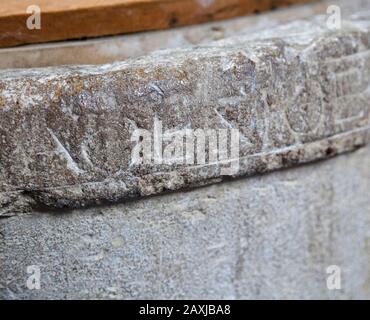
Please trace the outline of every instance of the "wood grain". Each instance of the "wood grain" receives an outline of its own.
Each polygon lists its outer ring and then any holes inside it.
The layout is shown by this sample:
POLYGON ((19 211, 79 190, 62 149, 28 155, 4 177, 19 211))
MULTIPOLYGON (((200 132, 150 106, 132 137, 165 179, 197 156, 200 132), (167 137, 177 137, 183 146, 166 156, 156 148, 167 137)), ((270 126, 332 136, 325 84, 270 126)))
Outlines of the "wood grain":
POLYGON ((170 28, 230 18, 259 12, 293 4, 300 4, 315 1, 313 0, 66 0, 62 1, 40 0, 1 0, 0 15, 0 47, 7 47, 25 44, 110 35, 170 28), (31 5, 38 5, 41 10, 41 30, 28 30, 26 23, 29 16, 26 9, 31 5))

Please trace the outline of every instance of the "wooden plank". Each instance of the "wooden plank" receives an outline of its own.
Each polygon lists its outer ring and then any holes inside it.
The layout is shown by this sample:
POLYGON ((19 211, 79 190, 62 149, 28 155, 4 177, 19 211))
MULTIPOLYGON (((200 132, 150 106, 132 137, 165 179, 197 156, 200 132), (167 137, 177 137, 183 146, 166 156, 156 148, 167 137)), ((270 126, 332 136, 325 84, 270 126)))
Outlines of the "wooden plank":
POLYGON ((237 16, 259 12, 287 5, 311 2, 315 0, 66 0, 62 1, 40 0, 1 0, 0 17, 0 47, 6 47, 24 44, 83 38, 169 28, 230 18, 237 16), (27 13, 27 8, 32 5, 37 5, 41 10, 41 29, 28 30, 26 22, 31 14, 27 13))

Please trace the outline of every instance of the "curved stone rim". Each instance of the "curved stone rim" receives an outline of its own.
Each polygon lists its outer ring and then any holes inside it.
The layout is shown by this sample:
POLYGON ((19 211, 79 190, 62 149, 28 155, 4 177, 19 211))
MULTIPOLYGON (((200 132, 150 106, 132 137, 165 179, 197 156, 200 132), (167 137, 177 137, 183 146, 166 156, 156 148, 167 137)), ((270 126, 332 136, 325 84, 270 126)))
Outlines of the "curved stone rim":
MULTIPOLYGON (((0 212, 23 210, 35 203, 52 207, 78 207, 103 201, 116 201, 131 197, 147 195, 220 181, 224 175, 220 163, 200 167, 172 164, 166 166, 150 163, 143 166, 132 166, 132 134, 137 130, 153 131, 155 119, 163 121, 163 126, 172 134, 187 129, 238 130, 239 142, 238 171, 227 175, 242 176, 265 172, 325 158, 361 147, 369 142, 369 35, 370 25, 364 20, 345 21, 343 29, 335 32, 328 30, 325 21, 316 18, 311 21, 301 21, 257 36, 237 37, 195 48, 163 51, 144 57, 110 65, 91 67, 73 67, 4 71, 0 71, 0 102, 1 124, 0 159, 2 166, 0 173, 0 212), (317 126, 317 109, 321 123, 317 126)), ((205 152, 209 154, 212 150, 208 142, 205 152)), ((231 153, 228 145, 226 152, 231 153)))

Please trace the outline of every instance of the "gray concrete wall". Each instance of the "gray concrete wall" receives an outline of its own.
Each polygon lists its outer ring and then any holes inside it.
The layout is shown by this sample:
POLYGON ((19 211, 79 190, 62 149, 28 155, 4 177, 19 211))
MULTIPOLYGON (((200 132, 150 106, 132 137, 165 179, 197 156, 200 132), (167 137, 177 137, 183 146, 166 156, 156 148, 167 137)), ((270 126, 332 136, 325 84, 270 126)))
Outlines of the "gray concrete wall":
POLYGON ((68 212, 35 212, 30 215, 0 219, 0 295, 1 299, 56 298, 156 298, 214 299, 269 298, 318 299, 349 298, 370 299, 370 293, 370 147, 329 160, 269 174, 206 187, 190 191, 158 196, 128 203, 68 212), (328 290, 326 267, 336 265, 341 268, 342 290, 328 290), (26 285, 29 265, 39 266, 41 273, 41 290, 29 290, 26 285))

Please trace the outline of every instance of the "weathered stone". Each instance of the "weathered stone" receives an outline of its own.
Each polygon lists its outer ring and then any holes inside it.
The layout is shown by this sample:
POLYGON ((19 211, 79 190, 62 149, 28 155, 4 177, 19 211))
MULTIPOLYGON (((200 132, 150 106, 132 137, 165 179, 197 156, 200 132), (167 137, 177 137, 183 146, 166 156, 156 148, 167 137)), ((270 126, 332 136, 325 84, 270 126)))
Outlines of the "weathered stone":
POLYGON ((224 165, 217 163, 206 166, 168 165, 132 165, 132 134, 138 127, 152 131, 155 119, 162 120, 164 130, 203 129, 238 129, 240 134, 239 170, 233 176, 251 175, 321 159, 355 149, 369 142, 370 23, 367 17, 343 21, 343 28, 338 31, 329 31, 325 20, 318 18, 311 21, 302 21, 254 36, 236 37, 194 48, 163 51, 141 58, 110 65, 5 71, 0 72, 0 200, 3 215, 15 212, 18 203, 23 210, 27 204, 55 207, 76 207, 119 200, 220 181, 224 165))
POLYGON ((368 147, 330 160, 250 178, 215 185, 186 192, 175 193, 111 206, 78 210, 57 215, 52 212, 35 212, 29 216, 16 216, 0 220, 0 299, 53 299, 124 298, 171 299, 176 298, 193 299, 242 298, 292 299, 370 299, 370 170, 369 166, 370 148, 368 147), (341 290, 329 290, 327 286, 327 268, 333 265, 341 267, 341 290), (26 273, 29 266, 40 267, 40 290, 31 290, 25 285, 34 272, 26 273))

